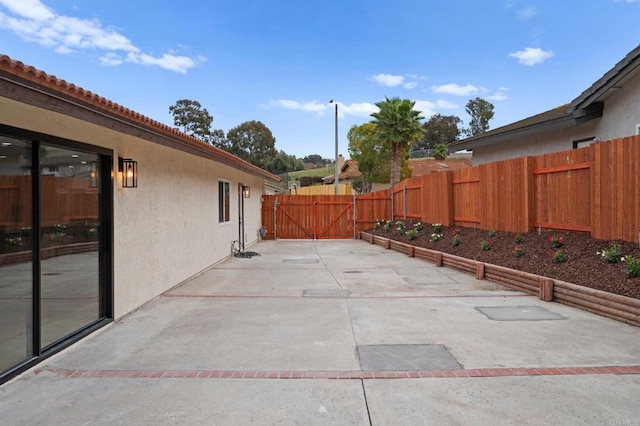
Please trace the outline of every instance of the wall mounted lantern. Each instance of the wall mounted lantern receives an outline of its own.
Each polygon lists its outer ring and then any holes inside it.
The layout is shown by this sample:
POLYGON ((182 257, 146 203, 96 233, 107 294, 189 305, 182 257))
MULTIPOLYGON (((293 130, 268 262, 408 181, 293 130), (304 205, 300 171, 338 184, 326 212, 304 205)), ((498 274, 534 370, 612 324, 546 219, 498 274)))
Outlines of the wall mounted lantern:
POLYGON ((138 175, 137 170, 137 161, 127 158, 118 157, 118 171, 122 173, 122 188, 136 188, 137 186, 138 175))
POLYGON ((242 189, 243 194, 244 198, 250 198, 250 187, 248 186, 243 186, 242 189))

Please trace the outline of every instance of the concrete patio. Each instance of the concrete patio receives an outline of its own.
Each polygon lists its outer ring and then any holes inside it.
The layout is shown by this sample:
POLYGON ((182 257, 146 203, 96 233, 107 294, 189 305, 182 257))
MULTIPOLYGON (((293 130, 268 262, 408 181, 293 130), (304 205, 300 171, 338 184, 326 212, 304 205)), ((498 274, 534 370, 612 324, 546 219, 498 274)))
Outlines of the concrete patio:
POLYGON ((0 387, 0 418, 9 425, 145 424, 216 425, 270 424, 333 425, 516 424, 595 424, 640 425, 640 329, 556 303, 547 303, 464 274, 356 240, 322 241, 280 241, 263 241, 249 248, 261 256, 228 260, 168 292, 139 309, 0 387))

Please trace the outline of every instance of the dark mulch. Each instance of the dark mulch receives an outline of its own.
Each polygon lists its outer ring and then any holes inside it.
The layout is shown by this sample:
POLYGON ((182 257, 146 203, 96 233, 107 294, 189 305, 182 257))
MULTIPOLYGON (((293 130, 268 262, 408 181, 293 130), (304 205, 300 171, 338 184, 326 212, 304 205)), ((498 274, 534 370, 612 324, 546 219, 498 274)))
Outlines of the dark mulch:
MULTIPOLYGON (((552 232, 548 231, 523 233, 524 242, 516 244, 516 234, 498 231, 495 237, 489 237, 489 231, 485 230, 457 227, 443 227, 442 240, 435 242, 430 241, 432 230, 432 224, 423 224, 423 229, 414 240, 409 240, 406 235, 400 236, 396 234, 394 226, 388 233, 382 229, 366 231, 391 239, 463 257, 531 273, 617 294, 640 299, 640 278, 629 278, 624 271, 624 263, 608 263, 601 255, 595 254, 611 247, 612 242, 620 245, 622 254, 640 257, 640 248, 637 243, 598 240, 591 238, 589 234, 577 232, 552 232), (550 255, 556 250, 548 241, 548 237, 563 237, 564 241, 562 248, 566 256, 565 263, 555 263, 550 255), (457 247, 453 245, 453 229, 458 230, 461 242, 457 247), (480 249, 483 239, 491 243, 491 250, 485 251, 480 249), (514 256, 514 250, 517 245, 523 249, 523 256, 519 257, 514 256)), ((407 227, 412 223, 407 221, 407 227)))

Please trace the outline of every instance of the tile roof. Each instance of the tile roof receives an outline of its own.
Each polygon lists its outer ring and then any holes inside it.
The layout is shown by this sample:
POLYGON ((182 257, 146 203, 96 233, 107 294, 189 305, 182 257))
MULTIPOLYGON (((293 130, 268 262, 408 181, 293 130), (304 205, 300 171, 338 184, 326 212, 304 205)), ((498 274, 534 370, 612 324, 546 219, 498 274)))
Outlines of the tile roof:
POLYGON ((90 107, 136 124, 152 131, 160 133, 184 145, 196 146, 200 150, 208 151, 209 155, 214 159, 263 178, 279 181, 280 177, 272 174, 225 151, 167 125, 150 118, 73 84, 30 66, 24 64, 5 55, 0 55, 0 71, 6 73, 35 84, 57 94, 62 95, 67 99, 71 99, 90 107))

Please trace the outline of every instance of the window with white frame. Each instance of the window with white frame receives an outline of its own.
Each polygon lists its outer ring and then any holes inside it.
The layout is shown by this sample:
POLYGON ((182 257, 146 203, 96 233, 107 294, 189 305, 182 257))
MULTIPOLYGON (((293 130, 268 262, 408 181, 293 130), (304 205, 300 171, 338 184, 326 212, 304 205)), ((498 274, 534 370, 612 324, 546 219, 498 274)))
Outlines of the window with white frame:
POLYGON ((219 213, 219 223, 225 223, 230 221, 230 184, 228 181, 224 181, 220 180, 218 183, 219 213))

